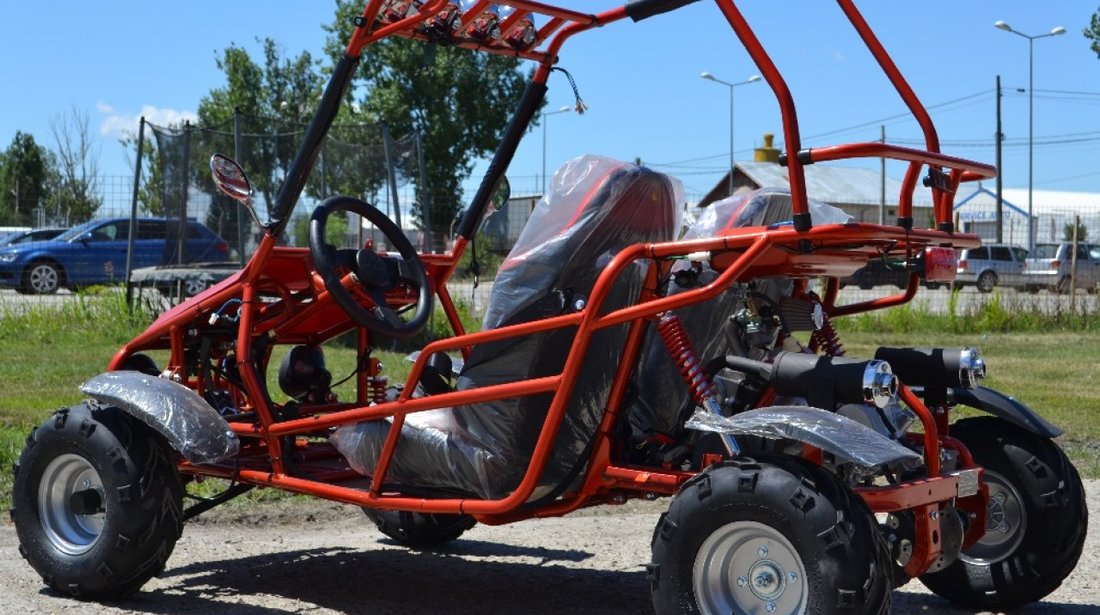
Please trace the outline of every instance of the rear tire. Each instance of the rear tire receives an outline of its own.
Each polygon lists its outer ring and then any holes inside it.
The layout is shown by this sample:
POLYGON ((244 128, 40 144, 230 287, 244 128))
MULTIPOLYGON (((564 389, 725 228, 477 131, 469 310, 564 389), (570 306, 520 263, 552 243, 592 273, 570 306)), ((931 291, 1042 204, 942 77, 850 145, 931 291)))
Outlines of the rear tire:
POLYGON ((755 613, 888 614, 892 591, 891 567, 884 540, 867 505, 824 469, 794 458, 771 457, 757 461, 743 459, 711 466, 684 485, 658 523, 652 539, 652 562, 648 568, 651 595, 657 615, 755 613))
POLYGON ((439 514, 363 508, 364 512, 375 524, 382 533, 404 546, 414 549, 430 550, 456 540, 464 533, 476 525, 474 518, 464 514, 439 514))
POLYGON ((1071 278, 1068 276, 1063 276, 1058 282, 1055 288, 1055 292, 1058 294, 1070 294, 1072 291, 1071 278))
POLYGON ((154 575, 161 573, 182 531, 182 484, 160 440, 150 431, 117 409, 87 403, 58 411, 30 435, 15 467, 11 517, 16 526, 20 552, 50 587, 72 597, 91 600, 116 600, 136 591, 154 575))
POLYGON ((997 275, 991 271, 985 271, 980 274, 977 280, 976 285, 980 293, 987 293, 992 292, 997 283, 997 275))
POLYGON ((991 497, 986 526, 994 525, 979 542, 964 550, 955 562, 940 572, 921 576, 921 581, 935 593, 960 605, 980 610, 1009 610, 1040 600, 1060 586, 1076 565, 1082 552, 1087 528, 1087 511, 1082 483, 1074 467, 1054 442, 996 418, 982 417, 962 420, 951 427, 951 435, 962 441, 971 452, 977 464, 985 468, 991 497))

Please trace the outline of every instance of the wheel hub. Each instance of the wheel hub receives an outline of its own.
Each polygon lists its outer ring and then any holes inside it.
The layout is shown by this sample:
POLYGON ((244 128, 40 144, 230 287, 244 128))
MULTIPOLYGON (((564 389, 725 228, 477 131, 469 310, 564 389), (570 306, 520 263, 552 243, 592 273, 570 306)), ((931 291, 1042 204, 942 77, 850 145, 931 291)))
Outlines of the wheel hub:
POLYGON ((784 572, 780 566, 771 560, 763 560, 756 563, 752 568, 749 575, 752 580, 751 590, 756 597, 762 600, 772 600, 782 595, 785 588, 784 572))
POLYGON ((1027 524, 1027 512, 1021 495, 1012 483, 1002 475, 987 469, 984 474, 985 482, 989 491, 989 500, 986 511, 986 531, 980 540, 962 553, 959 558, 972 564, 985 565, 1001 561, 1009 557, 1020 545, 1024 537, 1027 524))
POLYGON ((39 518, 46 538, 58 550, 68 555, 79 555, 87 552, 96 544, 103 529, 106 514, 103 509, 104 491, 101 476, 86 458, 71 453, 59 456, 51 461, 44 470, 39 486, 37 502, 39 518))
POLYGON ((706 539, 698 551, 693 570, 693 588, 701 613, 716 614, 768 613, 787 614, 802 613, 806 607, 808 592, 805 568, 797 551, 780 531, 763 523, 748 521, 737 521, 718 528, 706 539))

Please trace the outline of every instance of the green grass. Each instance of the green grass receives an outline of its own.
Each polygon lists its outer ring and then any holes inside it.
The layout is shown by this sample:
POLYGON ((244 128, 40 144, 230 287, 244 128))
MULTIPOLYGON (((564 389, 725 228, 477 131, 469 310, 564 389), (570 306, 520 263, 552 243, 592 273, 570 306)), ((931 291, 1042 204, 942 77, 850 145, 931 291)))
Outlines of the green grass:
MULTIPOLYGON (((973 325, 963 322, 979 315, 935 316, 920 308, 893 309, 876 316, 836 320, 849 356, 870 356, 878 345, 952 346, 973 345, 982 348, 990 368, 986 384, 1018 398, 1067 431, 1059 441, 1086 477, 1100 477, 1100 333, 1087 316, 1048 320, 1037 319, 1022 310, 1001 304, 986 316, 987 332, 973 331, 973 325)), ((41 308, 19 315, 0 306, 0 348, 4 349, 4 360, 0 362, 0 508, 10 505, 11 465, 21 451, 26 435, 55 409, 80 401, 79 384, 103 370, 117 350, 151 322, 153 314, 141 309, 131 314, 117 294, 83 295, 59 307, 41 308)), ((423 337, 408 345, 391 345, 375 354, 385 365, 391 384, 402 383, 410 368, 403 356, 428 340, 423 337)), ((355 369, 355 353, 347 340, 338 340, 328 346, 327 361, 336 381, 348 375, 355 369)), ((278 391, 275 372, 285 349, 276 350, 268 378, 271 391, 278 391)), ((353 398, 352 381, 336 389, 343 400, 353 398)), ((431 328, 438 334, 446 328, 438 309, 431 328)), ((474 318, 464 310, 461 317, 470 331, 478 328, 474 318)), ((270 497, 272 491, 254 498, 270 497)))

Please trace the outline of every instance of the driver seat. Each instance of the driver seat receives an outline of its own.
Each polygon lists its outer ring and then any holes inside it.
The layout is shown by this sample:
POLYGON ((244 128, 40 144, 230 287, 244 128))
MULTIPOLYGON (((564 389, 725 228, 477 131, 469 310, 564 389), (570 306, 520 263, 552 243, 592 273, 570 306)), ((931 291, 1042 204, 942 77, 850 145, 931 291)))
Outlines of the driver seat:
MULTIPOLYGON (((496 277, 486 312, 484 329, 529 322, 574 311, 586 301, 601 271, 616 253, 631 244, 670 241, 678 228, 678 208, 684 200, 679 182, 649 169, 594 156, 585 156, 566 163, 555 175, 552 191, 539 202, 496 277)), ((398 489, 497 499, 514 490, 525 474, 554 395, 541 395, 482 402, 407 415, 387 477, 387 485, 398 489)), ((552 496, 579 476, 604 410, 630 325, 626 324, 597 331, 590 341, 549 460, 533 498, 552 496)), ((576 326, 474 346, 457 381, 458 391, 561 373, 576 334, 576 326)), ((386 419, 341 427, 331 439, 358 472, 370 475, 383 446, 391 423, 386 419)), ((602 312, 632 305, 638 296, 647 270, 638 263, 627 268, 612 285, 602 312)))

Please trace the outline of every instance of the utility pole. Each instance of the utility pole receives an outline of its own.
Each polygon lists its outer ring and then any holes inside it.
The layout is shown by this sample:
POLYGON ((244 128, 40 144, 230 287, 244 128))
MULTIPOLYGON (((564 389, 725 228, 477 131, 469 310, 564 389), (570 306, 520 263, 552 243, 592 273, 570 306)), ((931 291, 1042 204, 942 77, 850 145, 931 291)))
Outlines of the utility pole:
MULTIPOLYGON (((880 160, 880 192, 879 225, 885 225, 886 213, 886 160, 884 156, 880 160)), ((880 141, 884 144, 886 143, 885 128, 884 124, 880 126, 880 141)))
POLYGON ((996 77, 996 120, 995 153, 996 177, 995 181, 996 199, 996 240, 999 244, 1004 242, 1003 231, 1003 188, 1002 165, 1002 144, 1003 140, 1001 106, 1002 93, 999 73, 996 77))

